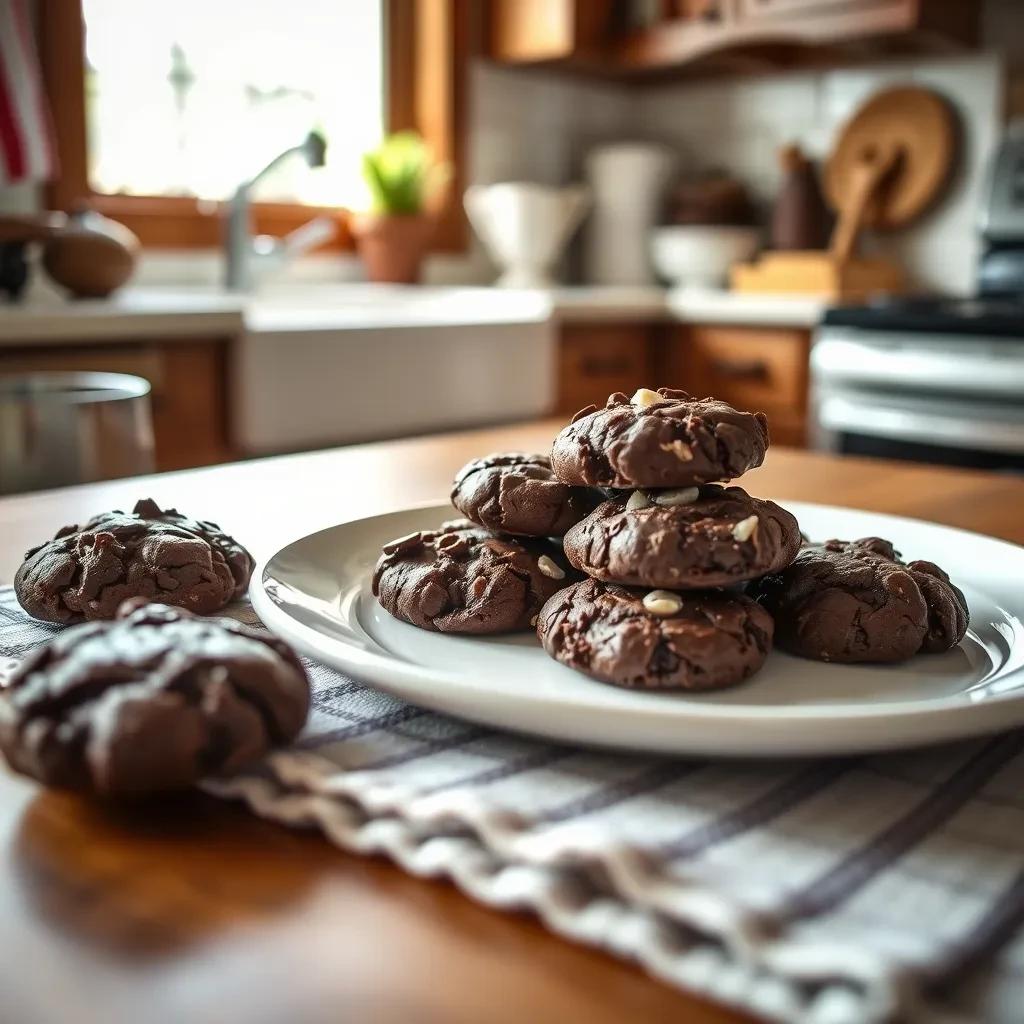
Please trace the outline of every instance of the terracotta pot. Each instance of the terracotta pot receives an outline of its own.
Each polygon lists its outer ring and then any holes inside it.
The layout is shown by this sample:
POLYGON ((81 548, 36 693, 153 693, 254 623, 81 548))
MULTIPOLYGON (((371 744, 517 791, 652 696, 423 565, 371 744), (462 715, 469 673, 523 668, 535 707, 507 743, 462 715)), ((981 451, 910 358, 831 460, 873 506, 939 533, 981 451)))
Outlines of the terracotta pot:
POLYGON ((418 282, 422 263, 433 228, 433 221, 428 215, 382 215, 365 213, 352 216, 351 226, 369 280, 373 282, 410 284, 418 282))

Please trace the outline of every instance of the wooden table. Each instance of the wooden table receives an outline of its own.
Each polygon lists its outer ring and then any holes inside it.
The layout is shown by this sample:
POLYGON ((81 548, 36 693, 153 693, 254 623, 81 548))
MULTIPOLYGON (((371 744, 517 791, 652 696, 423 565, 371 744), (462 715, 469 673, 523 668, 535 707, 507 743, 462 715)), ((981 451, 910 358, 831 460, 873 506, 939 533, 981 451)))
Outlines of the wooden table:
MULTIPOLYGON (((243 1022, 320 1021, 425 1022, 679 1022, 706 1024, 747 1019, 649 980, 636 968, 551 936, 529 917, 494 913, 470 902, 447 884, 413 879, 382 860, 347 856, 317 837, 272 827, 233 807, 200 796, 169 799, 148 810, 117 811, 0 775, 0 1020, 16 1022, 243 1022)), ((148 496, 199 517, 215 519, 264 558, 288 540, 326 525, 444 496, 453 473, 467 458, 496 449, 544 450, 559 424, 540 424, 354 447, 0 500, 0 582, 9 582, 24 550, 65 524, 148 496)), ((806 499, 916 516, 1024 542, 1024 479, 772 449, 767 465, 742 481, 752 492, 781 499, 806 499)))

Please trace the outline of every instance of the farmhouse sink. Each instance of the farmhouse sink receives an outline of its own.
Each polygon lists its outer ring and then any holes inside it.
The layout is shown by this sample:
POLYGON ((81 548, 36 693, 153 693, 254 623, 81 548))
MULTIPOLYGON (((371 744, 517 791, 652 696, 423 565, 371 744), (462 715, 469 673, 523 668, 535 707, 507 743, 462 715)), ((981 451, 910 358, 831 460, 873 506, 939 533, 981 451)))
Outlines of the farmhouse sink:
POLYGON ((537 417, 551 410, 555 385, 555 337, 549 301, 539 294, 478 288, 444 288, 365 285, 316 286, 274 289, 246 301, 244 335, 233 349, 231 374, 233 439, 246 453, 261 454, 537 417))

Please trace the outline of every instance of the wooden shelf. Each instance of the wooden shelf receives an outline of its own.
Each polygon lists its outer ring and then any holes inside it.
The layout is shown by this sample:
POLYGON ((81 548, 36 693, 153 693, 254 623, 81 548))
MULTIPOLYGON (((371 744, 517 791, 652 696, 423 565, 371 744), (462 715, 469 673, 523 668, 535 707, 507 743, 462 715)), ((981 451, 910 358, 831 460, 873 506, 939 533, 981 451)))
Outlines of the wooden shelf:
POLYGON ((556 67, 584 74, 621 79, 728 73, 757 73, 795 67, 822 67, 895 53, 950 52, 970 47, 977 43, 979 12, 976 5, 953 0, 719 0, 712 18, 673 17, 636 32, 617 32, 607 2, 588 4, 578 0, 544 0, 539 9, 534 0, 491 0, 490 56, 509 65, 556 67))

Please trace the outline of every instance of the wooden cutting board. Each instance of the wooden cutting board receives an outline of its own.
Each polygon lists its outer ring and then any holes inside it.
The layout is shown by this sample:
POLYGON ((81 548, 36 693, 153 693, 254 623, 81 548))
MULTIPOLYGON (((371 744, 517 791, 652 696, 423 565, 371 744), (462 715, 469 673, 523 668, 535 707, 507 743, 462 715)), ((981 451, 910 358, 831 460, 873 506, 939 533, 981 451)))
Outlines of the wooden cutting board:
POLYGON ((844 126, 825 167, 825 190, 830 203, 840 214, 849 207, 850 196, 864 160, 880 153, 894 152, 896 165, 874 191, 858 225, 892 231, 908 224, 922 214, 937 197, 946 183, 953 165, 957 140, 955 116, 951 107, 938 93, 919 87, 907 86, 888 89, 871 97, 844 126))
POLYGON ((859 300, 878 292, 892 293, 906 289, 906 276, 899 266, 884 260, 859 258, 856 241, 864 227, 890 231, 906 226, 931 206, 949 180, 957 145, 957 126, 952 107, 938 94, 913 85, 884 90, 869 99, 843 127, 824 171, 826 195, 839 216, 828 251, 769 252, 753 263, 735 266, 731 275, 732 288, 742 291, 819 294, 835 299, 859 300))

